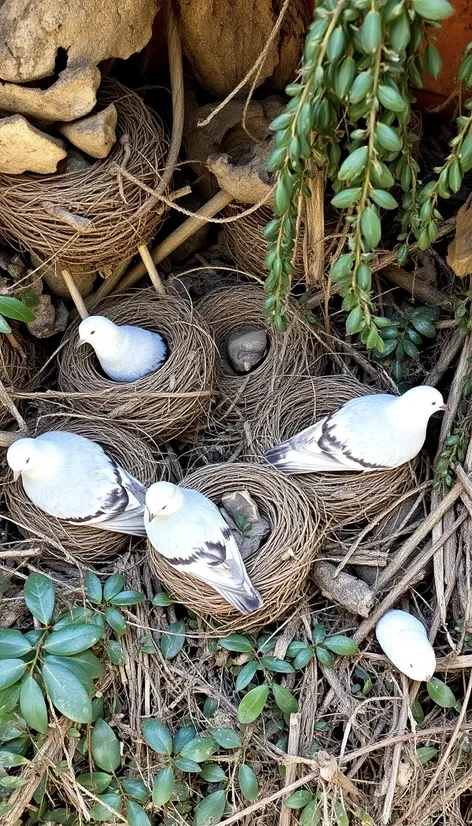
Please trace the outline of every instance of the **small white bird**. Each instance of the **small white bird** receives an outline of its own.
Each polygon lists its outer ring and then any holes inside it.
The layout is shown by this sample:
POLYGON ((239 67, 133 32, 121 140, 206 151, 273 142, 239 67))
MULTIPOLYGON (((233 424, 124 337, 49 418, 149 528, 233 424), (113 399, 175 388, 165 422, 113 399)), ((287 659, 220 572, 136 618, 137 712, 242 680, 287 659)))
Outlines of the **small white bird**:
POLYGON ((14 474, 15 481, 21 475, 24 491, 32 503, 48 514, 73 524, 92 525, 106 530, 138 536, 145 536, 144 517, 145 487, 118 465, 100 445, 89 439, 73 433, 64 431, 52 431, 33 438, 22 438, 12 444, 7 451, 7 461, 14 474))
POLYGON ((284 442, 268 450, 265 455, 266 460, 282 472, 289 474, 301 474, 319 472, 357 471, 366 472, 397 467, 412 460, 420 451, 424 443, 429 419, 435 412, 447 409, 440 392, 429 386, 419 386, 398 397, 388 394, 375 394, 355 398, 345 403, 316 423, 284 442))
POLYGON ((150 486, 146 494, 145 525, 148 538, 156 551, 162 555, 172 567, 184 574, 189 574, 209 585, 242 613, 252 613, 262 606, 263 602, 248 576, 235 539, 217 507, 204 495, 194 490, 180 487, 170 483, 161 481, 150 486))
POLYGON ((411 679, 417 681, 429 681, 433 675, 436 668, 436 659, 434 650, 429 640, 425 627, 417 618, 407 612, 396 609, 391 609, 386 612, 377 623, 375 631, 377 639, 383 651, 393 664, 403 673, 411 679))
POLYGON ((90 316, 81 321, 78 329, 79 337, 78 348, 87 342, 92 346, 104 372, 108 377, 117 382, 130 382, 135 381, 156 370, 164 363, 168 356, 168 344, 160 334, 136 326, 124 325, 120 326, 104 316, 90 316))

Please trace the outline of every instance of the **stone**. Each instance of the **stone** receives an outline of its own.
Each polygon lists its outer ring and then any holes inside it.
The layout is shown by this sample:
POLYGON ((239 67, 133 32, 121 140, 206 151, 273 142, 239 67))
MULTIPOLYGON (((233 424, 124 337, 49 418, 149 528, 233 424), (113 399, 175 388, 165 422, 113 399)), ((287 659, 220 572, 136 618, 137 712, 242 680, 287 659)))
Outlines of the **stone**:
POLYGON ((34 254, 30 254, 31 262, 38 275, 45 280, 51 291, 60 298, 70 299, 70 294, 62 276, 62 271, 66 266, 73 277, 78 290, 82 296, 88 296, 92 290, 96 277, 96 273, 84 272, 80 269, 58 261, 52 262, 44 262, 34 254))
POLYGON ((251 497, 247 490, 243 490, 222 495, 222 513, 229 526, 238 545, 243 560, 257 552, 270 532, 270 527, 268 522, 260 516, 257 505, 251 497))
POLYGON ((236 372, 241 373, 248 373, 257 367, 264 358, 267 351, 268 343, 268 339, 266 331, 262 329, 246 327, 231 332, 227 340, 226 345, 228 360, 236 372))
POLYGON ((21 115, 13 115, 13 116, 0 119, 0 172, 11 174, 20 174, 25 172, 52 173, 56 171, 59 161, 67 156, 63 141, 52 137, 33 126, 21 115))
POLYGON ((86 62, 95 65, 109 58, 127 58, 132 54, 140 51, 151 38, 153 20, 160 4, 156 0, 49 0, 3 0, 0 4, 0 78, 13 82, 24 83, 53 75, 57 64, 66 58, 68 67, 86 62))
POLYGON ((216 177, 219 187, 229 193, 236 201, 245 204, 271 203, 273 198, 272 193, 275 181, 273 173, 267 172, 267 163, 273 147, 272 139, 267 139, 262 143, 254 143, 248 151, 244 161, 239 160, 235 162, 228 154, 223 153, 219 155, 210 156, 207 161, 208 168, 216 177))
POLYGON ((68 323, 68 311, 64 303, 60 300, 56 308, 53 304, 50 295, 46 294, 39 295, 39 305, 34 307, 35 320, 27 324, 27 328, 32 335, 38 338, 47 338, 65 330, 68 323))
POLYGON ((12 83, 6 83, 0 82, 0 109, 33 117, 46 121, 73 121, 86 115, 92 110, 96 103, 96 92, 100 84, 101 74, 97 67, 90 64, 82 64, 72 68, 67 68, 59 74, 58 78, 52 85, 45 89, 27 87, 12 83))
POLYGON ((93 158, 106 158, 116 140, 117 110, 113 103, 104 109, 79 120, 60 126, 59 131, 76 147, 93 158))
POLYGON ((89 167, 92 162, 78 151, 73 149, 70 149, 66 158, 61 167, 60 171, 64 173, 75 172, 81 171, 89 167))

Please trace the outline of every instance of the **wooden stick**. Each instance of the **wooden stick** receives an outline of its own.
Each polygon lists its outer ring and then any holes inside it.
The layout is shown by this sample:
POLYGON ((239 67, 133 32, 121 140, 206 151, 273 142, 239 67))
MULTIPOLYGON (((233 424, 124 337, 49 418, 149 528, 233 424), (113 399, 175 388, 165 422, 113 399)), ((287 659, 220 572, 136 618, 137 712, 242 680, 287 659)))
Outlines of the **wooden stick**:
POLYGON ((439 307, 448 300, 448 296, 433 286, 415 277, 415 274, 408 273, 400 267, 394 264, 389 264, 381 270, 379 274, 385 277, 394 284, 404 290, 410 293, 410 295, 422 300, 425 304, 436 307, 439 307))
POLYGON ((0 431, 0 447, 8 447, 16 441, 24 436, 26 431, 22 432, 0 431))
MULTIPOLYGON (((300 728, 300 714, 297 713, 290 716, 290 723, 287 753, 289 755, 297 755, 299 750, 300 728)), ((291 763, 286 766, 286 771, 284 783, 286 787, 291 785, 296 780, 297 772, 297 763, 291 763)), ((292 810, 286 806, 282 805, 279 818, 279 826, 289 826, 292 822, 292 810)))
POLYGON ((81 318, 83 319, 87 318, 89 314, 82 296, 79 291, 71 274, 67 269, 62 269, 62 275, 69 291, 70 295, 81 318))
POLYGON ((144 244, 139 244, 138 250, 154 287, 158 295, 165 295, 166 291, 163 283, 159 275, 155 264, 149 252, 148 247, 144 244))

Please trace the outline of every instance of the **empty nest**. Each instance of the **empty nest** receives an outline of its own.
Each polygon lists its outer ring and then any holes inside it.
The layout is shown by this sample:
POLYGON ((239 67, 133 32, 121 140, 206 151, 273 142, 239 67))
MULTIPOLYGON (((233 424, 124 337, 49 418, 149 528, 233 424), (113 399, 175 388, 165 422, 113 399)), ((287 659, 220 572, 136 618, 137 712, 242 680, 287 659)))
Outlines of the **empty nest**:
POLYGON ((257 505, 261 516, 270 526, 269 536, 259 549, 244 560, 249 576, 263 598, 265 604, 250 616, 241 614, 215 591, 201 582, 177 571, 148 543, 149 564, 154 574, 178 602, 182 603, 203 618, 216 620, 219 632, 253 629, 279 619, 293 610, 304 598, 306 591, 306 581, 312 563, 323 541, 324 533, 320 510, 316 508, 316 497, 309 503, 305 495, 294 482, 281 476, 271 469, 254 464, 235 463, 211 465, 197 470, 186 476, 182 483, 184 487, 196 489, 210 498, 219 507, 224 494, 246 490, 257 505))
POLYGON ((138 182, 155 191, 161 183, 160 170, 164 167, 167 145, 160 120, 148 109, 138 95, 111 78, 104 78, 98 94, 99 106, 104 107, 113 102, 118 111, 117 140, 107 158, 94 162, 83 170, 46 176, 32 174, 0 175, 0 227, 4 236, 16 247, 25 249, 43 259, 60 259, 66 266, 77 267, 84 272, 108 272, 135 253, 139 244, 149 242, 163 218, 163 204, 143 189, 138 182), (135 182, 120 174, 120 167, 135 178, 135 182))
MULTIPOLYGON (((249 447, 249 455, 262 461, 265 451, 276 444, 286 440, 331 412, 340 405, 355 397, 375 393, 375 389, 364 386, 351 377, 344 375, 298 379, 284 384, 277 394, 261 403, 258 415, 253 427, 249 447)), ((419 460, 393 469, 363 473, 347 472, 302 474, 291 477, 310 499, 315 494, 324 505, 331 527, 354 525, 365 520, 374 518, 395 502, 403 493, 416 487, 419 460)))
MULTIPOLYGON (((130 536, 88 526, 73 525, 48 515, 31 503, 24 491, 20 478, 16 483, 11 481, 4 487, 8 513, 24 537, 44 540, 52 556, 66 556, 69 560, 90 563, 109 559, 126 549, 132 540, 130 536)), ((70 431, 93 440, 101 445, 126 470, 145 485, 168 477, 167 466, 163 455, 134 433, 130 433, 111 422, 51 414, 42 416, 29 435, 36 436, 52 430, 70 431)))
MULTIPOLYGON (((15 337, 19 347, 12 346, 6 335, 0 334, 0 381, 6 391, 20 391, 24 389, 31 378, 32 373, 31 356, 34 349, 32 342, 28 342, 27 347, 23 347, 24 342, 15 330, 15 337)), ((0 429, 5 429, 15 421, 14 417, 5 403, 6 399, 0 389, 0 429)))
POLYGON ((172 295, 158 296, 153 289, 144 289, 107 298, 94 309, 94 313, 106 316, 117 324, 132 324, 160 333, 168 342, 169 356, 162 366, 155 371, 134 382, 115 382, 103 374, 92 347, 76 348, 79 320, 73 323, 67 332, 67 342, 59 358, 59 389, 67 394, 73 410, 104 420, 114 420, 149 437, 163 441, 188 432, 195 433, 208 419, 216 375, 216 350, 207 326, 195 310, 190 300, 172 295))

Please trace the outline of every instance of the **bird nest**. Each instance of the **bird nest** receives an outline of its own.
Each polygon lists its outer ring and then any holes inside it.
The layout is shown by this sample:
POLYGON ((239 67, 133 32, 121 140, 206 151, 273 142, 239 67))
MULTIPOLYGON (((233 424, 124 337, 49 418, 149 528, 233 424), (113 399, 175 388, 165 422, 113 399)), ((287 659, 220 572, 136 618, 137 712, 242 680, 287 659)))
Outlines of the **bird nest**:
POLYGON ((159 186, 167 147, 161 122, 144 104, 138 95, 110 78, 104 78, 98 94, 99 106, 104 107, 113 102, 118 112, 117 141, 108 156, 79 171, 43 176, 32 174, 0 175, 0 226, 2 233, 13 245, 30 252, 45 260, 58 259, 66 266, 77 267, 84 272, 109 272, 135 253, 138 245, 153 238, 163 217, 163 206, 139 184, 154 190, 159 186), (120 174, 123 169, 131 178, 120 174))
POLYGON ((219 425, 250 420, 254 415, 262 399, 266 399, 289 377, 308 373, 310 369, 319 371, 324 363, 324 354, 316 338, 310 335, 309 327, 303 320, 294 301, 289 304, 287 312, 291 325, 285 334, 278 333, 275 328, 266 326, 263 309, 265 294, 260 286, 244 284, 233 287, 212 291, 197 304, 198 311, 207 322, 213 335, 220 355, 218 388, 221 396, 212 413, 214 421, 219 425), (228 361, 226 347, 229 334, 248 328, 262 329, 266 332, 268 343, 267 352, 261 363, 248 373, 239 375, 228 361))
POLYGON ((270 533, 260 548, 244 560, 249 576, 263 598, 265 604, 250 616, 239 613, 215 591, 200 581, 176 571, 148 542, 149 563, 155 575, 175 598, 203 618, 217 620, 219 632, 253 629, 272 622, 289 613, 305 596, 307 579, 310 567, 324 538, 321 513, 316 507, 316 496, 311 505, 295 483, 272 470, 255 464, 215 464, 199 469, 186 476, 182 483, 186 487, 198 490, 220 507, 223 494, 246 490, 258 507, 260 516, 269 523, 270 533))
MULTIPOLYGON (((15 337, 19 346, 15 347, 11 345, 6 335, 0 334, 0 382, 4 386, 5 390, 20 391, 25 388, 31 377, 32 370, 31 368, 30 357, 34 348, 31 342, 28 342, 27 349, 27 355, 23 346, 24 343, 17 332, 15 330, 15 337)), ((4 399, 0 397, 0 429, 5 429, 14 422, 14 418, 10 411, 4 403, 4 399)))
MULTIPOLYGON (((65 556, 71 561, 78 561, 86 564, 106 560, 126 550, 132 540, 130 536, 88 526, 70 524, 45 513, 34 505, 25 494, 22 484, 19 479, 16 483, 11 480, 5 487, 7 511, 25 538, 43 540, 52 556, 65 556)), ((88 438, 98 443, 128 472, 147 486, 163 478, 169 479, 166 462, 162 454, 154 449, 144 440, 111 422, 53 414, 42 416, 31 432, 32 437, 53 430, 69 431, 88 438)))
POLYGON ((67 342, 59 358, 59 389, 67 393, 74 410, 105 420, 115 420, 133 430, 163 441, 188 432, 193 433, 208 420, 216 373, 216 350, 207 326, 193 307, 190 300, 172 295, 159 296, 150 288, 107 298, 94 309, 96 313, 107 317, 118 324, 131 324, 160 333, 167 341, 170 353, 164 364, 155 371, 134 382, 115 382, 104 375, 92 347, 77 348, 79 319, 67 330, 67 342))
MULTIPOLYGON (((297 379, 283 385, 277 394, 261 403, 257 419, 252 428, 249 450, 251 458, 258 458, 262 463, 265 451, 271 447, 290 438, 319 419, 330 413, 340 405, 358 396, 376 393, 375 389, 364 386, 352 378, 344 375, 297 379)), ((358 523, 375 517, 384 511, 404 493, 416 487, 419 459, 396 468, 365 473, 348 472, 303 474, 291 477, 310 499, 316 495, 323 504, 332 527, 339 527, 358 523)))

